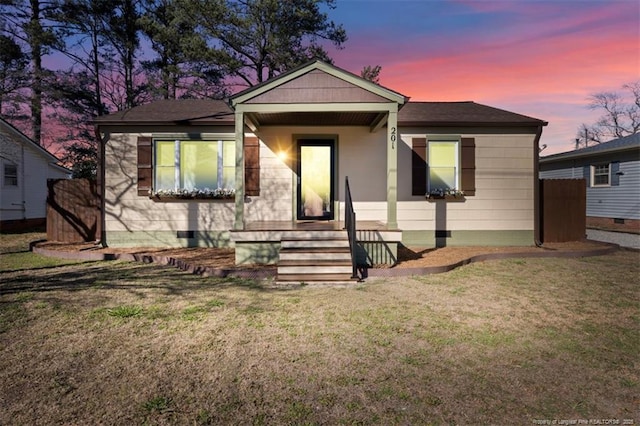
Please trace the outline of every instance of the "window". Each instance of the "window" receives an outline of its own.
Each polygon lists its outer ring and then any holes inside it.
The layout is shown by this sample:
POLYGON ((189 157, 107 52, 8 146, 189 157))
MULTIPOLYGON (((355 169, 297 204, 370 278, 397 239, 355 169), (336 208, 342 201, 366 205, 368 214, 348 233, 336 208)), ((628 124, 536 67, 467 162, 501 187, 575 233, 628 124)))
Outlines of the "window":
POLYGON ((448 141, 428 140, 428 193, 441 192, 441 193, 459 189, 459 141, 448 141))
POLYGON ((591 167, 592 175, 592 186, 610 186, 610 167, 609 163, 604 165, 595 165, 591 167))
POLYGON ((235 141, 229 141, 175 140, 171 141, 157 140, 155 144, 155 171, 154 190, 174 190, 235 189, 235 141))
POLYGON ((426 137, 413 137, 411 142, 412 154, 412 164, 411 175, 412 195, 418 196, 456 193, 460 190, 466 196, 475 196, 476 191, 475 178, 475 137, 462 137, 458 135, 434 135, 426 137))
POLYGON ((13 164, 9 164, 5 163, 3 172, 4 176, 4 186, 18 186, 18 170, 17 165, 13 164))

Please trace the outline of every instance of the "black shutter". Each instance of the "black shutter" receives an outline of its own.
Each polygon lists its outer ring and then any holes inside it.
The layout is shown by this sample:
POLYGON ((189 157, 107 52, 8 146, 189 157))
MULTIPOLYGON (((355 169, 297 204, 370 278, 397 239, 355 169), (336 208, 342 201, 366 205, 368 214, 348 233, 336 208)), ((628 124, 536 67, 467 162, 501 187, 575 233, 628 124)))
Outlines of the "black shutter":
POLYGON ((246 137, 244 141, 245 183, 245 194, 249 196, 260 196, 260 146, 258 138, 254 137, 246 137))
POLYGON ((425 196, 427 188, 427 142, 426 138, 412 138, 412 195, 425 196))
POLYGON ((590 178, 591 176, 591 166, 589 165, 585 165, 583 168, 583 177, 586 181, 586 186, 589 187, 591 186, 590 178))
POLYGON ((612 162, 610 165, 610 170, 611 186, 619 186, 620 184, 620 175, 618 174, 620 170, 620 162, 616 161, 617 162, 612 162))
POLYGON ((152 166, 152 137, 140 136, 137 140, 137 168, 138 172, 137 177, 137 191, 139 196, 148 196, 149 192, 152 188, 153 171, 152 166))
POLYGON ((475 196, 476 189, 475 176, 475 138, 461 138, 461 190, 464 192, 465 196, 475 196))

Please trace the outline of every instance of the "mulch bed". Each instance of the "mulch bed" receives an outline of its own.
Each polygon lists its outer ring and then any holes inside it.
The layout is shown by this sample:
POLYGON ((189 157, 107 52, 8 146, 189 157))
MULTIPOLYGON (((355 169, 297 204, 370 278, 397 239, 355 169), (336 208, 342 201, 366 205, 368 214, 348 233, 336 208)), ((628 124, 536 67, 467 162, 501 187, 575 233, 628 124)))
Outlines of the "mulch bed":
MULTIPOLYGON (((207 276, 234 276, 248 278, 266 278, 275 276, 276 269, 275 265, 235 265, 235 250, 230 248, 151 248, 147 247, 125 248, 104 248, 93 243, 76 243, 40 242, 33 245, 34 252, 49 256, 83 260, 113 260, 117 259, 169 265, 177 267, 183 270, 207 276)), ((572 242, 546 244, 542 247, 533 246, 511 247, 448 247, 433 249, 422 249, 401 246, 398 251, 398 264, 391 266, 382 265, 364 272, 368 276, 396 276, 445 272, 470 262, 517 257, 580 257, 606 254, 617 250, 619 246, 587 240, 572 242)))

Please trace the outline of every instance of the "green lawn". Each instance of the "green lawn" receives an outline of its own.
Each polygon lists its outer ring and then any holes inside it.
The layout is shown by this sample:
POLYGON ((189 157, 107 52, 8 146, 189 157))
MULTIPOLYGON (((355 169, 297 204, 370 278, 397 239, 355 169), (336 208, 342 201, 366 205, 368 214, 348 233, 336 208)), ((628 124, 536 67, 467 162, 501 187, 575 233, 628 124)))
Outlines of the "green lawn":
POLYGON ((472 264, 441 275, 373 280, 351 288, 268 289, 251 280, 203 278, 166 267, 128 262, 94 262, 43 266, 41 258, 30 253, 0 253, 0 424, 532 424, 536 421, 608 419, 640 421, 638 416, 640 331, 640 254, 624 250, 608 256, 577 259, 519 259, 472 264), (12 256, 20 256, 20 269, 3 267, 16 262, 12 256))

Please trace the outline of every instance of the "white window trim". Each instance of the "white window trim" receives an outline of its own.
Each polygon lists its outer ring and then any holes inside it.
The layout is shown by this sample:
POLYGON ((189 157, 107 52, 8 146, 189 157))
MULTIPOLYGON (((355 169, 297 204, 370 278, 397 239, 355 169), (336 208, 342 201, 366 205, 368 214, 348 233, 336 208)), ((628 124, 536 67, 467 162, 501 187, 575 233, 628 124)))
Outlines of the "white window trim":
MULTIPOLYGON (((19 168, 17 164, 10 162, 3 162, 2 168, 3 178, 3 186, 11 188, 16 188, 18 187, 20 183, 19 176, 19 168), (7 183, 7 174, 6 172, 7 166, 11 166, 15 167, 15 184, 11 184, 7 183)), ((13 176, 10 177, 13 178, 13 176)))
POLYGON ((610 187, 611 185, 611 163, 606 163, 608 164, 599 164, 591 165, 590 168, 590 179, 591 187, 610 187), (600 167, 602 166, 606 166, 607 168, 608 174, 607 183, 605 184, 596 184, 595 182, 595 178, 596 174, 595 173, 596 167, 600 167))
POLYGON ((430 175, 431 159, 430 143, 434 142, 439 143, 454 143, 456 148, 455 169, 455 188, 450 188, 453 190, 459 190, 461 185, 461 175, 460 171, 461 157, 461 137, 457 135, 427 135, 427 171, 426 175, 427 183, 427 194, 432 192, 430 175))

